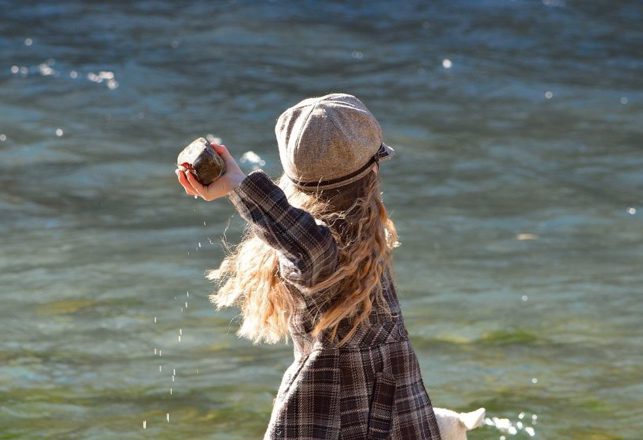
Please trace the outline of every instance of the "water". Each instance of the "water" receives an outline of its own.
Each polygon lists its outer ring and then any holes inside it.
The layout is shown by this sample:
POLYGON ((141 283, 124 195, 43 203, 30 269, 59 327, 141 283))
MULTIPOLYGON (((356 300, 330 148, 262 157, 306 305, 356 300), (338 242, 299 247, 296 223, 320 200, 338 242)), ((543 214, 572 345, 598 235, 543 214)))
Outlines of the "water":
MULTIPOLYGON (((208 203, 185 196, 172 173, 177 152, 193 138, 210 133, 222 138, 237 158, 250 151, 260 158, 243 164, 247 171, 264 159, 263 168, 275 178, 281 173, 273 130, 277 114, 304 97, 345 90, 362 98, 383 124, 386 142, 397 147, 398 156, 382 168, 384 199, 398 227, 402 244, 395 257, 401 303, 434 405, 465 411, 487 407, 487 416, 533 427, 536 439, 636 439, 643 428, 643 331, 640 324, 643 251, 642 59, 641 2, 543 1, 369 2, 348 7, 340 2, 197 2, 185 7, 169 1, 107 3, 62 1, 34 3, 0 0, 0 246, 0 425, 3 438, 102 439, 257 438, 263 433, 281 375, 292 359, 291 346, 255 346, 236 337, 237 311, 214 312, 206 297, 213 287, 202 275, 222 260, 222 234, 235 243, 244 225, 226 200, 208 203)), ((524 428, 514 437, 490 424, 473 432, 469 439, 530 438, 524 428)))

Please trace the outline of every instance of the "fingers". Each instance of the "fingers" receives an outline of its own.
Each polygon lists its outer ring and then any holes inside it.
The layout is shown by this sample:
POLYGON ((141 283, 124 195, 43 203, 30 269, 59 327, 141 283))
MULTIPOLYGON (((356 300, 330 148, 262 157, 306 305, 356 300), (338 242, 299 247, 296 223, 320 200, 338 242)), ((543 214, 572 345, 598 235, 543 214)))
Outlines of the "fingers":
POLYGON ((193 194, 200 196, 205 199, 206 195, 206 191, 205 188, 196 178, 191 172, 187 172, 183 174, 187 177, 187 182, 191 185, 192 189, 196 194, 193 194))
POLYGON ((175 173, 177 176, 179 182, 184 189, 186 193, 193 196, 197 196, 199 195, 192 185, 188 180, 186 176, 186 174, 192 174, 188 171, 184 172, 184 171, 177 169, 176 168, 175 173))

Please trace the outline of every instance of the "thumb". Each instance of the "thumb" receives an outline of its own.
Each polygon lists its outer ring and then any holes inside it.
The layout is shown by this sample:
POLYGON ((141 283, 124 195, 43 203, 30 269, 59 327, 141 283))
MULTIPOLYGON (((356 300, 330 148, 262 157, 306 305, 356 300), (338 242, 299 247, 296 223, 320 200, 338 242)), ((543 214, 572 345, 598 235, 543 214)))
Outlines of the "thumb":
POLYGON ((213 148, 224 160, 227 166, 235 164, 236 166, 236 162, 233 157, 230 153, 225 145, 221 145, 212 143, 214 144, 211 144, 213 148))

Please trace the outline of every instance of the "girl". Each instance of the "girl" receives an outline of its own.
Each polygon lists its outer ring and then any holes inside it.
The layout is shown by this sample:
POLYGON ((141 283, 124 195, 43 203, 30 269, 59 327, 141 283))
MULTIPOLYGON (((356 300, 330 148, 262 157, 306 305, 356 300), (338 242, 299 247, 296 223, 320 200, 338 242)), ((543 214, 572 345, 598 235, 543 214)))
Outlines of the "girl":
POLYGON ((381 126, 360 100, 351 95, 335 93, 302 101, 279 115, 275 129, 284 173, 277 185, 260 169, 245 176, 224 145, 212 145, 226 162, 227 174, 208 186, 201 185, 190 172, 175 171, 187 194, 210 201, 226 195, 250 227, 233 254, 226 257, 219 268, 208 273, 208 279, 218 280, 221 289, 210 297, 218 308, 235 305, 240 307, 243 319, 238 335, 258 341, 273 343, 290 336, 294 344, 294 361, 284 374, 264 439, 331 440, 393 439, 400 440, 441 439, 431 402, 425 388, 416 356, 408 338, 392 278, 391 250, 397 243, 396 230, 382 202, 378 181, 379 161, 391 157, 395 151, 383 143, 381 126))

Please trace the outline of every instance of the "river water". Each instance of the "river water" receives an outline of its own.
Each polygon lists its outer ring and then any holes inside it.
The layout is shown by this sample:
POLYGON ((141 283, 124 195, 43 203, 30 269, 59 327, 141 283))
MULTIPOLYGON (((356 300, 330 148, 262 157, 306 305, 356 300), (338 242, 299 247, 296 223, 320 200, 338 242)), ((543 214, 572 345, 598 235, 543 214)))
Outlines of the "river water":
POLYGON ((384 199, 399 230, 402 245, 395 252, 398 293, 433 405, 465 411, 485 406, 488 417, 509 418, 516 435, 488 425, 473 432, 469 439, 526 438, 557 439, 639 439, 643 430, 642 266, 643 262, 643 97, 641 5, 640 1, 543 1, 355 2, 252 2, 90 1, 24 2, 0 0, 0 411, 0 438, 101 439, 250 439, 262 436, 281 375, 292 360, 292 345, 255 345, 236 338, 237 310, 215 311, 206 298, 214 287, 203 276, 222 259, 222 235, 234 243, 245 226, 226 199, 210 203, 185 196, 175 179, 174 162, 180 147, 208 132, 220 136, 237 157, 252 150, 266 162, 264 169, 275 178, 281 173, 273 127, 279 112, 306 97, 344 90, 361 98, 382 123, 386 142, 397 148, 397 157, 382 167, 384 199))

